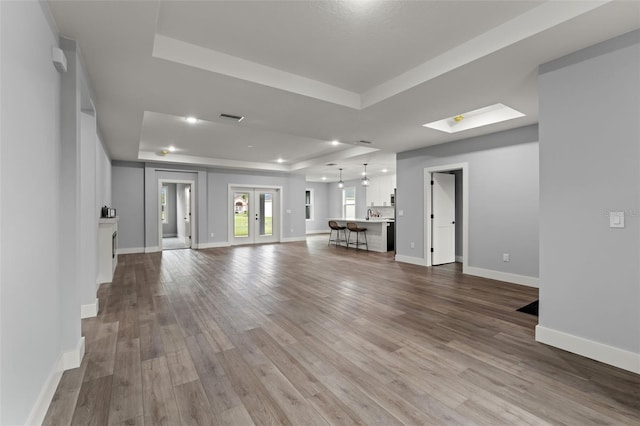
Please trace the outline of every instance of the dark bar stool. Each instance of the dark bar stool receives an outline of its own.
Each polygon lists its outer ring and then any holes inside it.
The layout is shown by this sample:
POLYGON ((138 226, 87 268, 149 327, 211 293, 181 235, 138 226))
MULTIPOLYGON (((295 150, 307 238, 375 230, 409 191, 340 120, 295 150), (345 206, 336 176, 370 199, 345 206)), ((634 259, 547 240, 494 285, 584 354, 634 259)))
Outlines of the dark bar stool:
POLYGON ((328 224, 330 228, 330 236, 328 244, 329 246, 331 242, 335 242, 335 245, 338 246, 338 244, 343 242, 347 243, 346 227, 344 226, 340 226, 337 222, 332 220, 328 222, 328 224), (335 239, 332 239, 332 235, 333 231, 336 231, 337 235, 335 239), (340 232, 341 230, 344 234, 344 239, 340 239, 340 232))
POLYGON ((359 227, 356 223, 352 222, 347 222, 347 229, 349 230, 349 234, 347 240, 347 247, 350 245, 355 245, 356 249, 358 249, 360 245, 366 245, 366 249, 368 252, 368 244, 366 234, 367 228, 363 228, 359 227), (356 232, 356 243, 350 243, 351 233, 356 232), (364 242, 359 242, 359 234, 363 232, 364 238, 364 242))

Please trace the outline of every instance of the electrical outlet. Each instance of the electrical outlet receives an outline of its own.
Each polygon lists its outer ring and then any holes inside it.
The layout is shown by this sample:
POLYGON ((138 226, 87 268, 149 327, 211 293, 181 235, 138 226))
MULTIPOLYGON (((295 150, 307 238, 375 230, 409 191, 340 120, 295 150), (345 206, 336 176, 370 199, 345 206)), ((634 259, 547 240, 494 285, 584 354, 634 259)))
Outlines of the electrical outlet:
POLYGON ((294 231, 293 227, 292 229, 291 227, 290 232, 293 233, 294 231))
POLYGON ((413 242, 410 243, 410 248, 413 249, 415 249, 415 243, 413 242))
POLYGON ((503 262, 509 262, 510 260, 509 254, 507 253, 503 253, 503 262))
POLYGON ((212 237, 216 236, 215 235, 212 231, 211 236, 212 237))

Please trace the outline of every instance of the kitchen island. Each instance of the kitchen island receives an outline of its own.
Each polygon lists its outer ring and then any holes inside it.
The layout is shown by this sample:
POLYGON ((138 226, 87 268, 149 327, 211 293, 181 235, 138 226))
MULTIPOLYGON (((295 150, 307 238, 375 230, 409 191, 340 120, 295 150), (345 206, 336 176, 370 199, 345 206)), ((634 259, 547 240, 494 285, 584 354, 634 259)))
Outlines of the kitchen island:
MULTIPOLYGON (((394 219, 376 218, 372 218, 368 220, 364 218, 349 219, 341 218, 330 218, 327 220, 334 220, 341 226, 346 226, 347 222, 353 222, 362 228, 367 228, 366 235, 369 251, 386 252, 393 249, 394 219)), ((355 233, 352 237, 352 242, 355 242, 356 236, 355 233)), ((360 239, 361 241, 365 238, 360 234, 360 239)), ((349 233, 348 228, 346 231, 348 236, 349 233)), ((364 245, 359 248, 365 249, 364 245)), ((349 246, 353 248, 356 246, 349 246)))

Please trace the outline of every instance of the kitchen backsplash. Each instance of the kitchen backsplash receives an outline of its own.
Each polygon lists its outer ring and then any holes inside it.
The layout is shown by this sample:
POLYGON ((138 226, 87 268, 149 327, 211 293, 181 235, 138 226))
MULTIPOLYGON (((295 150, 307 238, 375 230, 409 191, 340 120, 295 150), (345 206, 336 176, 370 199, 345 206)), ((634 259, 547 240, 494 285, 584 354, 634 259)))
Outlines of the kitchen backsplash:
POLYGON ((384 218, 394 218, 394 207, 392 206, 388 206, 384 207, 369 207, 372 211, 377 217, 384 218))

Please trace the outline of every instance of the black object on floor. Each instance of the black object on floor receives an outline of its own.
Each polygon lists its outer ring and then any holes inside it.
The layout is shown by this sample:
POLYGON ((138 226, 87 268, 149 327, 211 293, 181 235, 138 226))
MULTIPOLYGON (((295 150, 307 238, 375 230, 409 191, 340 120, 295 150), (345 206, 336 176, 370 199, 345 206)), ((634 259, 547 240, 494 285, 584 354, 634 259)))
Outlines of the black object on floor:
POLYGON ((533 315, 538 316, 539 299, 529 304, 518 309, 516 310, 518 311, 533 315))

